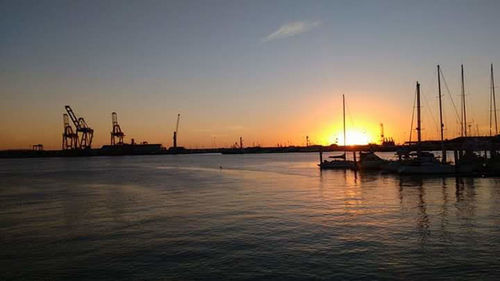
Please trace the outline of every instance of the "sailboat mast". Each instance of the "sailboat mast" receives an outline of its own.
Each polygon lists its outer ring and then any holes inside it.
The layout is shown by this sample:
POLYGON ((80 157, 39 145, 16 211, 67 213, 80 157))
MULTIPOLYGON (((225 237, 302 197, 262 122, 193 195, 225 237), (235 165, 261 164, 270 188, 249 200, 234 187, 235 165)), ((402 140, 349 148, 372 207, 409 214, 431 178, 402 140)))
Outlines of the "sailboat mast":
POLYGON ((464 81, 464 76, 463 63, 461 66, 461 80, 462 100, 462 136, 468 137, 467 136, 467 127, 466 108, 465 92, 464 81))
POLYGON ((492 87, 491 78, 490 81, 490 88, 489 105, 489 135, 491 138, 492 134, 492 122, 493 108, 492 95, 493 97, 492 91, 492 87))
POLYGON ((344 148, 346 145, 346 130, 345 113, 345 97, 343 94, 343 127, 344 143, 344 148))
POLYGON ((418 81, 416 82, 417 98, 417 129, 416 127, 417 133, 417 137, 418 135, 417 142, 417 155, 420 155, 421 151, 421 112, 420 93, 420 85, 418 81))
MULTIPOLYGON (((496 99, 495 88, 494 79, 493 68, 493 64, 491 64, 491 92, 493 104, 493 110, 495 125, 495 135, 498 135, 497 112, 496 107, 496 99)), ((491 112, 490 114, 490 129, 491 127, 491 112)), ((490 136, 491 134, 491 128, 490 130, 490 136)))
POLYGON ((443 134, 444 127, 442 109, 442 95, 441 91, 440 72, 440 65, 437 65, 438 79, 438 84, 439 104, 440 124, 441 149, 442 151, 442 162, 445 163, 446 163, 446 151, 444 145, 444 132, 443 134))

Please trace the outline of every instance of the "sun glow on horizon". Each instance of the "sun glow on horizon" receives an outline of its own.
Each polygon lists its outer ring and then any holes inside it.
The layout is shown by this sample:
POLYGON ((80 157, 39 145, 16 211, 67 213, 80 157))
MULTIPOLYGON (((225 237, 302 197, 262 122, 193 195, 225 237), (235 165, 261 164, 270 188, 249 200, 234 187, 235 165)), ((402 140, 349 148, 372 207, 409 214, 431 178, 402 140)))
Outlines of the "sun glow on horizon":
MULTIPOLYGON (((359 130, 351 129, 350 129, 346 131, 346 145, 364 145, 368 144, 372 142, 372 138, 370 134, 368 132, 359 130)), ((333 144, 344 145, 344 138, 343 131, 341 131, 331 135, 328 140, 329 140, 330 144, 333 144)))

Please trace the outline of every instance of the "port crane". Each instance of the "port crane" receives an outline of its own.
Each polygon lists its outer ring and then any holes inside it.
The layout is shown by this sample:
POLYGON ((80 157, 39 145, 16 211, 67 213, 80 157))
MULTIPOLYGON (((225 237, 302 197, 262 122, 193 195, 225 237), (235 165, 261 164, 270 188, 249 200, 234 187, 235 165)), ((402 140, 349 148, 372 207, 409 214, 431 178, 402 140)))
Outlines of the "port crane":
POLYGON ((392 137, 385 137, 384 131, 384 127, 383 123, 380 123, 380 129, 381 145, 384 146, 393 146, 395 145, 394 141, 392 137))
POLYGON ((84 149, 90 149, 93 138, 93 134, 94 130, 88 126, 86 122, 83 117, 81 117, 77 118, 77 117, 70 106, 66 104, 65 108, 67 112, 69 117, 73 123, 76 129, 77 139, 77 148, 84 149))
POLYGON ((111 145, 122 145, 124 144, 123 139, 125 135, 121 129, 117 119, 117 114, 116 112, 112 112, 112 124, 111 141, 111 145))
POLYGON ((173 148, 177 148, 177 135, 179 127, 180 115, 181 114, 178 114, 177 119, 175 131, 173 133, 173 148))
POLYGON ((62 137, 62 150, 68 150, 77 149, 78 147, 78 137, 77 135, 73 130, 69 122, 69 118, 68 114, 64 113, 63 116, 64 131, 62 137))
POLYGON ((382 144, 385 140, 384 130, 384 126, 383 123, 380 123, 380 132, 381 142, 382 144))

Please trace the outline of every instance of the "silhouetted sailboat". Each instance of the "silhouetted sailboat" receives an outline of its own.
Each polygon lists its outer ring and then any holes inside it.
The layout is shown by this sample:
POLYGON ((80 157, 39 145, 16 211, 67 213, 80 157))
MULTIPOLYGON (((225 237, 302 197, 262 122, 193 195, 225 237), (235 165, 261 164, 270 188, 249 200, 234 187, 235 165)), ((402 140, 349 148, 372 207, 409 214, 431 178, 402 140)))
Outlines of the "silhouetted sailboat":
MULTIPOLYGON (((335 159, 330 161, 326 160, 322 161, 322 159, 320 160, 321 162, 317 165, 322 169, 355 169, 356 167, 355 162, 346 159, 346 150, 342 155, 332 156, 328 157, 335 159), (341 159, 342 160, 337 160, 337 159, 341 159)), ((345 96, 343 95, 343 124, 344 146, 344 150, 346 146, 346 138, 345 105, 345 96)))
POLYGON ((359 157, 359 159, 358 168, 362 170, 377 170, 381 169, 386 165, 390 162, 389 161, 381 158, 373 152, 371 151, 367 151, 369 152, 360 152, 359 157))
MULTIPOLYGON (((455 168, 449 164, 440 162, 432 153, 421 151, 421 117, 420 94, 420 85, 417 81, 416 85, 417 105, 417 149, 416 153, 409 154, 407 159, 400 161, 400 165, 398 169, 398 173, 403 174, 451 174, 455 172, 455 168)), ((443 129, 442 114, 440 114, 441 128, 441 141, 443 144, 443 129)), ((442 113, 441 103, 440 101, 440 111, 442 113)), ((440 100, 441 100, 441 95, 439 95, 440 100)), ((438 75, 439 73, 439 67, 438 69, 438 75)))
MULTIPOLYGON (((497 116, 496 102, 495 85, 493 69, 493 64, 491 64, 490 69, 490 76, 491 74, 490 83, 490 117, 489 115, 490 123, 490 133, 489 131, 490 137, 494 135, 497 139, 499 135, 498 129, 497 116), (493 130, 493 122, 494 124, 494 133, 493 130)), ((492 175, 496 175, 500 174, 500 156, 494 148, 490 152, 490 158, 485 163, 485 170, 487 174, 492 175)))
MULTIPOLYGON (((461 73, 462 105, 462 128, 463 132, 462 135, 465 139, 465 141, 460 149, 464 151, 464 154, 460 153, 460 156, 455 163, 456 171, 461 174, 479 174, 483 173, 485 163, 485 159, 473 151, 476 145, 474 141, 468 140, 467 141, 467 137, 471 137, 472 133, 471 131, 467 132, 466 109, 466 105, 464 79, 464 69, 462 64, 461 66, 461 73)), ((490 131, 491 129, 491 119, 490 121, 490 131)), ((491 117, 491 111, 490 114, 491 117)))

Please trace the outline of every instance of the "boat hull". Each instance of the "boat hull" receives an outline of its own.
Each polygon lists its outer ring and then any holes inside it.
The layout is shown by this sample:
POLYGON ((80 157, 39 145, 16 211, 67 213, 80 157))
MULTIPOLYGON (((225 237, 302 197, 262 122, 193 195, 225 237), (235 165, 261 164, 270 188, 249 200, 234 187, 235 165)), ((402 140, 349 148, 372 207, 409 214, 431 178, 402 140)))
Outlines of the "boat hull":
POLYGON ((401 165, 398 169, 398 174, 409 175, 416 175, 420 174, 424 175, 434 175, 451 174, 455 174, 455 167, 450 165, 434 163, 430 164, 424 163, 420 165, 401 165))
POLYGON ((317 165, 322 169, 340 170, 345 169, 356 169, 356 164, 352 161, 325 161, 317 165))
POLYGON ((398 161, 388 161, 388 162, 381 166, 381 168, 384 172, 391 173, 398 173, 399 168, 403 165, 398 161))

